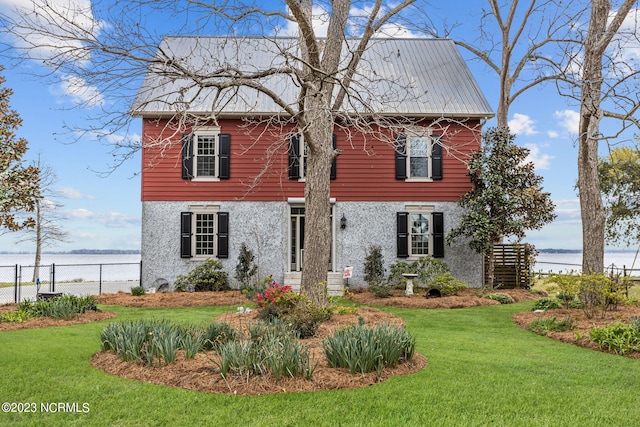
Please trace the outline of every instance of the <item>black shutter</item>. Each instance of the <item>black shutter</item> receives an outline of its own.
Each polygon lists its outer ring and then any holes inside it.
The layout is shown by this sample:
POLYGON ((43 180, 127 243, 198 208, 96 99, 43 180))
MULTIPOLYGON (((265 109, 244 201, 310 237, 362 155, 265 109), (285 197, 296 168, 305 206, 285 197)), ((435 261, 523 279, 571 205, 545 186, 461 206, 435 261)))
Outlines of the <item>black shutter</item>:
POLYGON ((289 179, 300 179, 300 139, 299 135, 293 135, 290 140, 288 157, 289 163, 289 179))
POLYGON ((406 212, 397 212, 397 257, 402 258, 407 258, 409 255, 409 233, 408 231, 409 221, 408 216, 410 215, 406 212))
POLYGON ((396 144, 395 148, 396 154, 396 179, 407 179, 406 162, 406 135, 399 134, 396 138, 396 144))
POLYGON ((219 134, 219 179, 229 179, 230 175, 230 134, 219 134))
POLYGON ((444 257, 444 234, 443 213, 439 212, 433 212, 432 215, 433 237, 433 258, 439 258, 444 257))
POLYGON ((218 222, 218 231, 217 254, 217 258, 228 258, 229 254, 229 212, 218 212, 217 216, 218 222))
MULTIPOLYGON (((336 170, 337 158, 338 157, 334 158, 332 163, 330 175, 330 179, 336 179, 336 170)), ((336 136, 334 133, 332 136, 332 146, 335 151, 336 148, 336 136)))
POLYGON ((442 163, 442 147, 440 143, 441 135, 432 135, 432 155, 431 159, 432 165, 432 174, 431 178, 434 180, 442 180, 443 176, 442 163))
POLYGON ((180 248, 180 252, 181 258, 192 258, 191 247, 191 236, 192 214, 191 212, 181 212, 181 227, 180 248))
POLYGON ((191 134, 182 134, 182 179, 193 179, 193 138, 191 134))

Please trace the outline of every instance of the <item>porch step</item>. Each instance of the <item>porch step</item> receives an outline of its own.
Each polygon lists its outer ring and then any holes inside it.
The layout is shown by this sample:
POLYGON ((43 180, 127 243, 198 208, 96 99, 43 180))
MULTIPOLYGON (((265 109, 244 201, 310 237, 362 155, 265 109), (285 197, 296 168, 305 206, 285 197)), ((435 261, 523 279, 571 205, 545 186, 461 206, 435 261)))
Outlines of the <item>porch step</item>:
MULTIPOLYGON (((342 296, 344 289, 343 282, 342 273, 333 272, 329 272, 327 277, 328 285, 327 284, 328 295, 333 296, 342 296)), ((286 272, 284 278, 284 284, 292 287, 295 292, 300 293, 301 281, 301 272, 286 272)))

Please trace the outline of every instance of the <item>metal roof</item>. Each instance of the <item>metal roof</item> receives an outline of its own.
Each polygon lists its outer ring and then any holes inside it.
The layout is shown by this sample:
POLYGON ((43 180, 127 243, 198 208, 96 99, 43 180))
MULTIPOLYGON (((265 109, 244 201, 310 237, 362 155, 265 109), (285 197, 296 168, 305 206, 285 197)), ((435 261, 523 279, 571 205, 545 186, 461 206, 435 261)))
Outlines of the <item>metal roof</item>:
MULTIPOLYGON (((181 110, 196 114, 211 114, 212 110, 221 115, 267 115, 282 114, 284 110, 267 95, 247 86, 231 87, 220 90, 207 86, 211 82, 227 81, 232 73, 255 73, 263 70, 294 66, 299 68, 297 38, 223 37, 166 37, 160 45, 157 56, 162 62, 151 67, 140 88, 131 110, 131 115, 144 117, 165 116, 181 110), (183 77, 191 72, 196 78, 183 77), (175 73, 176 66, 184 71, 175 73)), ((365 112, 387 115, 401 115, 413 117, 450 117, 454 118, 491 117, 493 112, 453 41, 448 39, 406 38, 373 38, 357 67, 351 88, 357 96, 345 98, 343 112, 365 112)), ((288 104, 295 107, 300 86, 291 73, 276 73, 257 80, 288 104)), ((343 50, 342 74, 349 58, 348 46, 354 46, 359 40, 350 40, 343 50)))

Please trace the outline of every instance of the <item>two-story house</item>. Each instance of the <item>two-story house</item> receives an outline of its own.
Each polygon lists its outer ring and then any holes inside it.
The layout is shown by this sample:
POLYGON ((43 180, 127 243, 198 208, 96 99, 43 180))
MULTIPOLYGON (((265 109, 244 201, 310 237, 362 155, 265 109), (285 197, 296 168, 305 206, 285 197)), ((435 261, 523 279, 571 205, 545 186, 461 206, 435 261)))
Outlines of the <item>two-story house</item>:
MULTIPOLYGON (((195 81, 166 77, 159 67, 147 74, 131 114, 142 118, 142 285, 149 287, 165 281, 171 286, 178 275, 187 273, 201 261, 214 256, 220 260, 232 278, 242 242, 252 250, 261 276, 271 274, 279 283, 298 283, 304 264, 306 147, 295 127, 278 106, 262 94, 245 87, 217 92, 195 81), (223 106, 212 114, 212 102, 223 106)), ((446 260, 454 276, 475 288, 482 284, 482 258, 462 240, 448 247, 444 237, 462 216, 457 202, 471 187, 465 162, 470 152, 479 148, 482 122, 494 114, 453 42, 445 39, 374 39, 360 62, 355 78, 367 76, 369 84, 385 88, 372 101, 377 117, 393 117, 407 126, 368 134, 345 122, 335 123, 333 145, 342 151, 333 164, 331 175, 331 257, 327 270, 330 285, 342 283, 342 271, 349 266, 354 270, 348 285, 365 287, 363 265, 368 248, 380 244, 386 265, 427 255, 446 260)), ((186 69, 203 71, 217 62, 227 64, 237 61, 238 68, 276 66, 281 56, 273 43, 257 38, 166 38, 160 47, 164 57, 186 69)), ((273 79, 267 82, 278 95, 295 103, 297 88, 292 81, 273 79)))

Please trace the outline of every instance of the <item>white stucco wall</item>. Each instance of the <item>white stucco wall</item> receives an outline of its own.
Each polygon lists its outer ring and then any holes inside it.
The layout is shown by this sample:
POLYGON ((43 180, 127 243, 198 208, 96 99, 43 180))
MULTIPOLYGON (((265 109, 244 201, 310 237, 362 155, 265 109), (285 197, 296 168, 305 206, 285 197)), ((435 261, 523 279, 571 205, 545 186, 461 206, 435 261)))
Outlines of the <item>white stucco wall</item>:
MULTIPOLYGON (((221 260, 234 286, 238 286, 233 278, 241 244, 245 243, 253 251, 260 277, 272 274, 276 281, 283 282, 285 273, 288 269, 289 231, 289 202, 209 202, 205 204, 218 205, 220 211, 229 212, 229 258, 221 260)), ((335 223, 335 271, 341 271, 347 266, 354 267, 354 277, 348 282, 351 287, 365 286, 363 267, 365 254, 370 245, 377 244, 383 248, 383 257, 387 267, 398 260, 396 256, 396 212, 406 211, 405 205, 419 204, 415 202, 336 202, 334 207, 335 223), (347 226, 344 230, 339 227, 339 219, 344 215, 347 219, 347 226)), ((143 202, 142 223, 142 263, 143 267, 142 286, 151 287, 157 279, 164 279, 172 286, 177 276, 187 273, 200 262, 189 259, 180 259, 180 212, 189 211, 189 205, 202 205, 204 202, 143 202)), ((472 287, 480 287, 482 283, 482 257, 474 252, 461 240, 454 245, 445 247, 444 261, 448 264, 454 276, 472 287)), ((455 202, 437 202, 431 203, 419 202, 434 206, 434 211, 444 213, 445 236, 458 221, 462 211, 455 202)))

